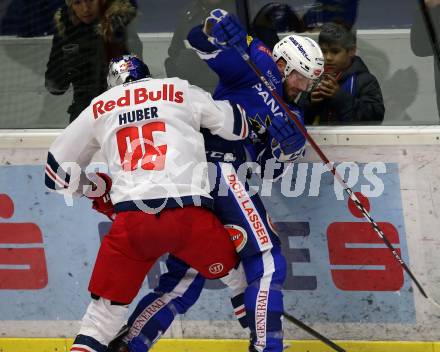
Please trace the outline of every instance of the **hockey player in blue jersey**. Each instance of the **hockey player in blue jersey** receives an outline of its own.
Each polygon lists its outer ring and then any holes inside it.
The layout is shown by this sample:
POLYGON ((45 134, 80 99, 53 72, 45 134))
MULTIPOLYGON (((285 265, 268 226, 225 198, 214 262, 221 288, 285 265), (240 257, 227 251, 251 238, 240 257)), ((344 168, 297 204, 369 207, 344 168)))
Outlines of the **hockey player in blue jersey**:
MULTIPOLYGON (((286 273, 286 262, 281 252, 280 241, 271 225, 268 215, 258 194, 251 194, 246 181, 245 162, 250 159, 260 163, 263 177, 276 179, 282 175, 284 169, 304 153, 305 139, 239 54, 235 47, 245 50, 275 88, 284 98, 299 120, 303 121, 302 113, 294 102, 299 93, 310 88, 323 72, 324 59, 318 45, 311 39, 294 35, 289 36, 277 43, 272 54, 259 40, 247 36, 243 28, 236 18, 219 10, 214 10, 203 26, 193 27, 188 36, 189 43, 219 76, 219 83, 214 94, 215 99, 227 99, 242 106, 246 111, 253 126, 250 136, 245 142, 230 142, 205 133, 205 145, 208 160, 215 165, 215 171, 210 173, 210 179, 215 186, 211 193, 214 199, 214 211, 230 233, 242 262, 234 279, 225 282, 232 290, 234 311, 242 326, 250 329, 251 338, 250 351, 272 351, 279 352, 283 350, 282 312, 283 306, 282 288, 286 273)), ((204 279, 194 269, 171 255, 167 260, 168 272, 161 276, 158 287, 142 299, 129 319, 125 332, 109 346, 109 351, 116 351, 126 342, 131 352, 147 351, 170 326, 176 314, 183 314, 197 301, 204 284, 204 279)))

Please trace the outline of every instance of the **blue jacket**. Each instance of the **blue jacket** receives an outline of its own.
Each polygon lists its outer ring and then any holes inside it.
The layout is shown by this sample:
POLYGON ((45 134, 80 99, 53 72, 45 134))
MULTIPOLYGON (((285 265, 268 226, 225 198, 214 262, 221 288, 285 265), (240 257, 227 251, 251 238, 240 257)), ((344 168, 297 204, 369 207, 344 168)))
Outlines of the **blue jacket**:
POLYGON ((379 124, 384 120, 385 109, 381 90, 378 82, 375 76, 371 74, 367 67, 360 57, 355 56, 351 65, 341 76, 338 81, 340 88, 338 92, 331 98, 325 99, 320 103, 316 104, 311 104, 309 97, 299 102, 304 110, 305 114, 306 123, 317 125, 364 125, 379 124))

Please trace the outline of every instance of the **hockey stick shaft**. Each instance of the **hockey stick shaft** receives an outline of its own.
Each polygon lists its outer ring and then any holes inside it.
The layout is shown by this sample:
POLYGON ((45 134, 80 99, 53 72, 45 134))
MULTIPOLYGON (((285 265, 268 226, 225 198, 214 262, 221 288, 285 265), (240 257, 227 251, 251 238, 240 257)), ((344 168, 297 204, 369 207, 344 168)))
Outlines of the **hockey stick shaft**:
POLYGON ((425 291, 406 264, 402 259, 384 233, 373 219, 352 190, 338 173, 336 169, 313 139, 299 120, 290 110, 286 103, 283 100, 276 91, 274 86, 270 83, 251 59, 249 56, 241 47, 235 46, 235 48, 239 53, 243 59, 250 67, 269 91, 273 97, 283 109, 285 113, 289 116, 317 154, 346 192, 357 208, 361 211, 363 215, 370 223, 373 229, 382 240, 388 248, 404 270, 410 277, 421 293, 425 298, 430 299, 425 291))
POLYGON ((420 7, 426 26, 433 50, 434 58, 437 64, 439 69, 440 69, 440 44, 438 40, 431 16, 430 17, 429 11, 425 2, 425 0, 419 0, 419 3, 420 7))
POLYGON ((321 341, 336 351, 341 352, 345 352, 347 351, 329 339, 322 335, 318 332, 302 322, 291 315, 285 312, 284 311, 283 315, 288 321, 294 324, 308 333, 321 341))

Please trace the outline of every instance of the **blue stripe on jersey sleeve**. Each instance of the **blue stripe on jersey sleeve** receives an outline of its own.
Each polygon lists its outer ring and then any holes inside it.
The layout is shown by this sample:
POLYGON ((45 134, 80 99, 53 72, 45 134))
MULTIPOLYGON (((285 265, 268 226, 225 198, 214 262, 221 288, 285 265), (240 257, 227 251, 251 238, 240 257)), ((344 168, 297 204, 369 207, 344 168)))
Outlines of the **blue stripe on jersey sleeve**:
POLYGON ((236 104, 231 103, 233 110, 234 115, 233 134, 238 135, 236 136, 241 136, 241 132, 243 128, 243 118, 241 113, 236 104))
POLYGON ((48 153, 45 175, 45 185, 50 189, 54 190, 62 188, 67 188, 70 182, 70 175, 64 171, 56 160, 52 153, 48 153), (58 180, 58 182, 55 181, 58 180))
POLYGON ((55 190, 56 190, 56 188, 55 181, 48 175, 48 171, 46 169, 45 178, 45 185, 48 189, 55 190))

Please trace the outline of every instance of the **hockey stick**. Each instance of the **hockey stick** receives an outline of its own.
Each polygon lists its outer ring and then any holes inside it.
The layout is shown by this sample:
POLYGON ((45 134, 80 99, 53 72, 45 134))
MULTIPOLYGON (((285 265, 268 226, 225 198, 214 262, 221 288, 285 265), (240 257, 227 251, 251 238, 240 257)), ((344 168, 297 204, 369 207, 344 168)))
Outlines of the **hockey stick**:
POLYGON ((373 219, 352 190, 343 179, 316 143, 296 117, 290 110, 286 104, 276 91, 274 86, 270 83, 251 59, 247 53, 239 46, 234 46, 243 59, 250 67, 269 91, 272 96, 283 109, 286 114, 292 119, 297 127, 333 175, 343 188, 357 208, 361 211, 363 215, 370 223, 373 229, 382 240, 388 248, 404 270, 411 278, 421 294, 432 303, 440 309, 440 305, 435 301, 429 297, 421 285, 385 235, 378 225, 373 219))
POLYGON ((324 343, 336 351, 341 352, 345 352, 347 351, 329 339, 322 335, 318 332, 302 322, 291 315, 285 312, 284 311, 283 315, 288 321, 294 324, 307 332, 311 335, 322 341, 324 343))
POLYGON ((437 35, 434 28, 432 20, 425 2, 425 0, 419 0, 419 3, 423 17, 427 27, 428 35, 430 39, 432 48, 433 49, 434 59, 437 63, 439 70, 440 68, 440 44, 438 40, 437 35))

